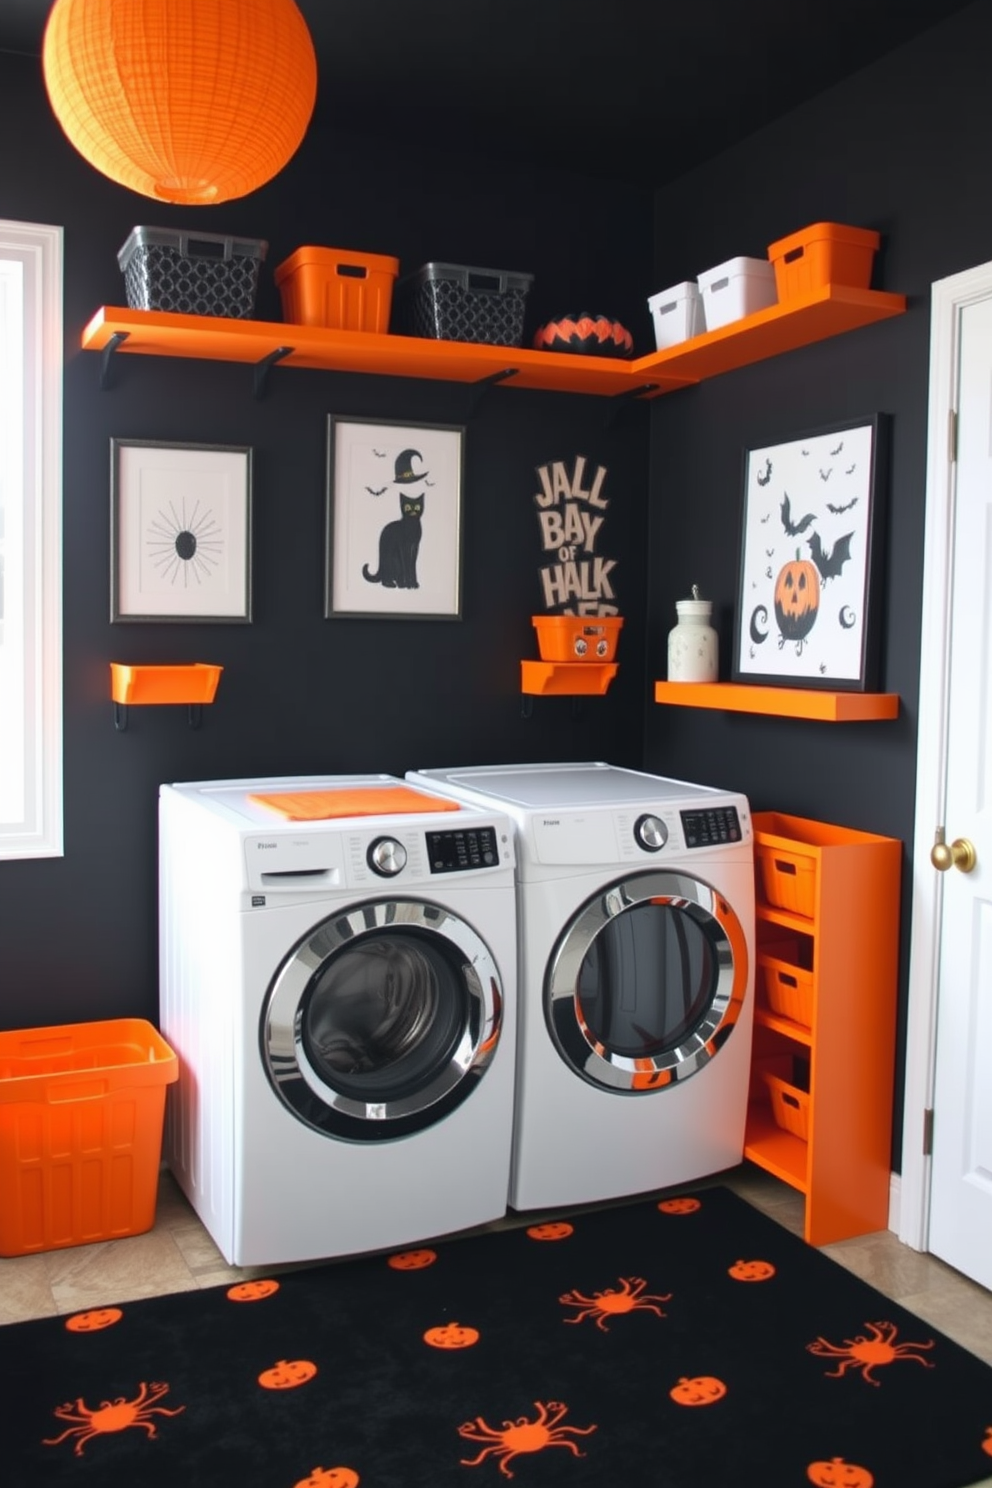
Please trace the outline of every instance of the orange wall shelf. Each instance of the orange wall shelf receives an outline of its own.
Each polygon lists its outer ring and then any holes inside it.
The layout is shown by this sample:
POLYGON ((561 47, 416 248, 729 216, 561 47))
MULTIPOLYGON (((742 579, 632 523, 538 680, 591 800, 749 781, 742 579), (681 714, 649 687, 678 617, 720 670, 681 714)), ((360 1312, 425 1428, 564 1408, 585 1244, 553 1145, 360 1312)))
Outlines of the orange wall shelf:
POLYGON ((664 350, 628 361, 510 347, 306 326, 113 307, 100 308, 82 332, 82 349, 102 352, 210 359, 266 366, 275 360, 286 366, 475 383, 499 380, 509 386, 605 396, 625 394, 650 398, 750 364, 905 312, 906 296, 839 285, 826 285, 664 350))
POLYGON ((656 681, 654 700, 658 703, 706 709, 764 714, 831 722, 877 721, 897 718, 899 710, 898 694, 863 693, 726 683, 691 683, 656 681))
POLYGON ((604 695, 616 675, 619 664, 583 661, 569 662, 522 660, 521 665, 521 692, 530 695, 604 695))

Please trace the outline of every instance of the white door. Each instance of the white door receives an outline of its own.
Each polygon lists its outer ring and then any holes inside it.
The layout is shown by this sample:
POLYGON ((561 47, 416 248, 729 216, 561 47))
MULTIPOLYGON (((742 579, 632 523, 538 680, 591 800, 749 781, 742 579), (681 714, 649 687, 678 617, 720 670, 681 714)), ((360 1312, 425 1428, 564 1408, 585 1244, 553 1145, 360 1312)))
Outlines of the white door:
POLYGON ((920 1235, 925 1247, 984 1286, 992 1289, 992 581, 992 265, 957 277, 957 298, 940 305, 935 291, 933 375, 936 370, 944 385, 931 386, 931 464, 928 496, 941 510, 928 510, 928 600, 925 605, 920 720, 920 765, 915 852, 914 938, 906 1112, 911 1196, 915 1176, 922 1179, 920 1235), (929 1095, 917 1081, 925 1108, 913 1110, 913 1030, 919 1062, 920 1047, 929 1044, 929 1095), (932 1157, 917 1164, 913 1123, 932 1109, 932 1157), (933 862, 931 852, 936 828, 944 827, 947 849, 933 862), (974 846, 975 861, 969 872, 965 844, 974 846), (929 1020, 924 1016, 929 979, 929 1020))

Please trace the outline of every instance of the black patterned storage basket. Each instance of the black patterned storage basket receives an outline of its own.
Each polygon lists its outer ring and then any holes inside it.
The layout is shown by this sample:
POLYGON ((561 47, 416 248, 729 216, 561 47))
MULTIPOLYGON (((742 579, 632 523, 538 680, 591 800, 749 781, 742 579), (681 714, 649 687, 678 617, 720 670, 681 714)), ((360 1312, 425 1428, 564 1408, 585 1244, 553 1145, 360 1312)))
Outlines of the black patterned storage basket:
POLYGON ((123 273, 128 306, 132 308, 231 318, 251 318, 254 310, 260 265, 265 257, 268 245, 264 240, 240 239, 221 235, 144 227, 135 227, 118 253, 118 262, 123 273))
POLYGON ((435 339, 517 346, 522 344, 526 297, 534 277, 530 274, 430 262, 397 286, 404 330, 408 334, 435 339))

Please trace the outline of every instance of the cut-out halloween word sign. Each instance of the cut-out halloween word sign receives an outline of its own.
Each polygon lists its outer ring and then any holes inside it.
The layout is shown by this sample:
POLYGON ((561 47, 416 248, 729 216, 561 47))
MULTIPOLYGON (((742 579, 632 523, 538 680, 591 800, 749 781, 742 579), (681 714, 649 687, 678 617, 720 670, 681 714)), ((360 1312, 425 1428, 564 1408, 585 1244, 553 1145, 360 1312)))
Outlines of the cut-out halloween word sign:
POLYGON ((613 615, 619 612, 610 575, 617 561, 602 556, 595 550, 609 503, 603 493, 607 471, 601 464, 589 480, 586 475, 586 456, 577 455, 570 469, 565 461, 554 461, 536 468, 541 488, 535 495, 544 554, 555 554, 556 561, 545 564, 539 572, 546 609, 566 614, 591 615, 613 615))

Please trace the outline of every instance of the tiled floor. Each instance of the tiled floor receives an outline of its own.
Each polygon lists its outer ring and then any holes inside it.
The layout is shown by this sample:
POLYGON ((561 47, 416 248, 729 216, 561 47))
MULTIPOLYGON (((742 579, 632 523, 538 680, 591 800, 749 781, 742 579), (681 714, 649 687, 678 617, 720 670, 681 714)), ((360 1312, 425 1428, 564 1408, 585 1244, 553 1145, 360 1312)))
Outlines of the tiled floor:
MULTIPOLYGON (((28 1256, 0 1259, 0 1325, 71 1312, 127 1300, 207 1287, 283 1268, 229 1268, 169 1173, 162 1171, 155 1227, 147 1234, 28 1256)), ((824 1247, 827 1255, 992 1365, 992 1295, 933 1257, 907 1248, 887 1231, 824 1247)), ((802 1234, 802 1196, 748 1163, 718 1179, 789 1230, 802 1234)), ((973 1488, 992 1488, 991 1476, 973 1488)))

